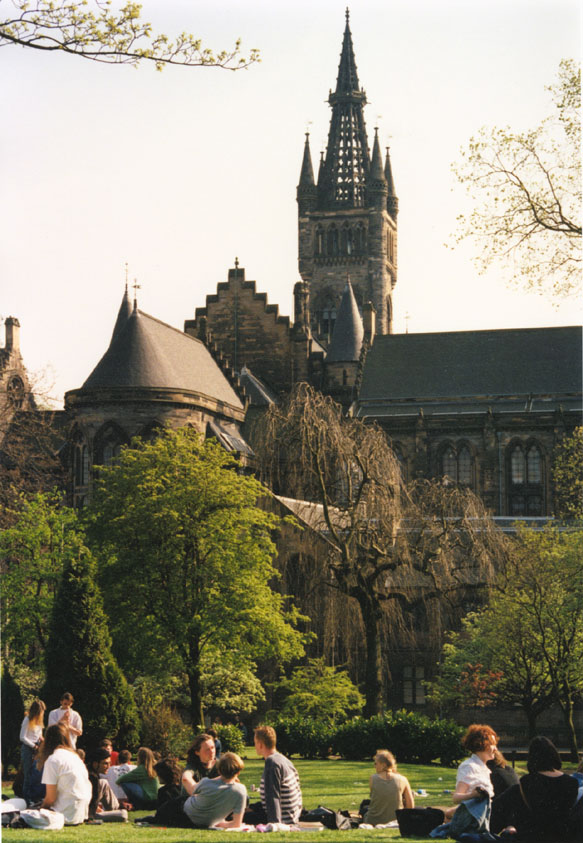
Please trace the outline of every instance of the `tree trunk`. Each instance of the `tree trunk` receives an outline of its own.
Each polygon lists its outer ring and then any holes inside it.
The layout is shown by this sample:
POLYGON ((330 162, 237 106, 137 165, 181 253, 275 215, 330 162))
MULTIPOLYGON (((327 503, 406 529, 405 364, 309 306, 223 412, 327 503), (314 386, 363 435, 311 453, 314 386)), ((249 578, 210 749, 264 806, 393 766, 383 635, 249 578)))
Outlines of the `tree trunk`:
POLYGON ((365 716, 369 717, 383 713, 384 709, 382 678, 382 662, 380 624, 381 615, 368 596, 363 594, 358 598, 365 628, 366 656, 365 671, 365 716))
POLYGON ((533 738, 537 735, 536 724, 538 713, 533 708, 529 706, 523 705, 523 710, 525 714, 528 724, 528 736, 530 741, 533 738))
POLYGON ((191 643, 189 648, 190 656, 190 667, 188 673, 188 678, 191 701, 190 707, 191 713, 192 727, 202 726, 204 732, 204 716, 202 696, 202 689, 200 667, 200 651, 198 645, 198 641, 191 643))
POLYGON ((570 759, 574 764, 579 762, 577 737, 573 719, 573 701, 570 694, 565 699, 561 701, 561 707, 567 729, 570 753, 570 759))

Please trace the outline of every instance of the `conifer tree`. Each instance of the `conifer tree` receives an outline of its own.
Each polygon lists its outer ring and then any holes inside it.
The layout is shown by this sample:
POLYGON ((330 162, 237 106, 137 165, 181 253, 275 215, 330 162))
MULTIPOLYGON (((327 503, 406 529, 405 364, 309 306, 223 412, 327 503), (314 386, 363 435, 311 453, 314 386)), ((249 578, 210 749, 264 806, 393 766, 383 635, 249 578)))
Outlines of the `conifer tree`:
POLYGON ((1 668, 1 707, 2 711, 1 724, 1 755, 2 765, 5 770, 10 763, 18 767, 19 759, 19 749, 20 745, 19 738, 20 728, 24 714, 24 705, 19 687, 10 673, 8 666, 4 663, 1 668))
POLYGON ((95 581, 95 562, 87 548, 81 547, 77 556, 66 564, 54 606, 50 636, 46 653, 47 680, 42 694, 48 706, 55 707, 65 690, 72 692, 83 721, 84 734, 81 743, 91 747, 107 736, 120 746, 132 748, 138 744, 138 715, 130 688, 113 654, 101 593, 95 581))

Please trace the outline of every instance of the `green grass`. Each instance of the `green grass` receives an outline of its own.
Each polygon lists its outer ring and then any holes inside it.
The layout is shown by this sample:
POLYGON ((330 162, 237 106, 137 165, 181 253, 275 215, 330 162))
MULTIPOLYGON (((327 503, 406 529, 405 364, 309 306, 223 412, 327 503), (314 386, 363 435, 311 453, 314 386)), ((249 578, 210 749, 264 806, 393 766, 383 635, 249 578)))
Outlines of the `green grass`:
MULTIPOLYGON (((2 832, 4 839, 14 841, 18 838, 29 843, 52 840, 58 843, 151 843, 158 841, 165 843, 233 843, 233 832, 228 832, 134 827, 132 820, 151 812, 131 812, 129 824, 106 824, 98 826, 84 826, 48 832, 26 829, 2 832)), ((357 811, 362 799, 369 797, 368 780, 374 769, 371 762, 355 762, 332 759, 320 761, 294 760, 301 779, 304 806, 309 809, 322 805, 330 808, 357 811)), ((424 788, 429 794, 424 798, 416 796, 416 806, 446 806, 451 804, 451 796, 442 792, 454 789, 456 770, 432 765, 401 764, 398 770, 409 779, 413 791, 424 788)), ((359 843, 370 840, 379 843, 388 840, 401 839, 397 829, 364 830, 343 831, 324 831, 316 833, 317 840, 323 843, 348 836, 359 843)), ((258 800, 259 795, 250 791, 253 784, 258 789, 264 762, 256 757, 254 751, 250 747, 241 780, 247 787, 251 802, 258 800)), ((270 833, 264 843, 297 843, 299 838, 307 842, 311 839, 310 833, 270 833)), ((413 843, 417 838, 407 838, 413 843)), ((519 773, 525 772, 517 766, 519 773)))

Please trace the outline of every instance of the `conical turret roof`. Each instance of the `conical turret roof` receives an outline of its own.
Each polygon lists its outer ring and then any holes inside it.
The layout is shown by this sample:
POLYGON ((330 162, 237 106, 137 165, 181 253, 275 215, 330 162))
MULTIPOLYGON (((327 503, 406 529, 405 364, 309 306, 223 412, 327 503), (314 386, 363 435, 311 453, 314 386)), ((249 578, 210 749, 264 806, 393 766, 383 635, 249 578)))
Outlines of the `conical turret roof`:
POLYGON ((383 168, 382 159, 378 134, 378 128, 375 128, 375 134, 370 172, 370 182, 376 182, 380 185, 387 184, 383 168))
POLYGON ((348 281, 344 290, 327 355, 327 362, 353 362, 359 360, 364 336, 364 328, 350 281, 348 281))
POLYGON ((114 337, 118 334, 125 325, 132 312, 132 307, 129 296, 127 283, 126 282, 124 295, 119 309, 118 314, 112 335, 111 341, 113 341, 114 337))
POLYGON ((349 12, 347 8, 346 13, 346 22, 336 87, 336 94, 346 94, 359 91, 359 83, 349 23, 349 12))
POLYGON ((82 387, 83 391, 98 389, 120 389, 126 391, 133 388, 175 389, 179 391, 198 393, 224 402, 241 410, 242 403, 205 346, 202 342, 140 311, 136 307, 122 326, 117 324, 109 347, 82 387))
POLYGON ((299 185, 299 187, 311 187, 315 186, 315 183, 309 144, 309 133, 306 133, 306 137, 301 171, 299 185))

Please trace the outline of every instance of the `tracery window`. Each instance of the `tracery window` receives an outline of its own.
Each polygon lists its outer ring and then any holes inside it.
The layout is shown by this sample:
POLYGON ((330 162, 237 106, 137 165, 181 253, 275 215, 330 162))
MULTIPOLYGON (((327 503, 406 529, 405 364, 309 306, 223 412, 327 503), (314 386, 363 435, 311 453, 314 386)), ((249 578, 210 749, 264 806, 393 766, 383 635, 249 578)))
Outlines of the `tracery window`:
POLYGON ((25 388, 23 380, 18 376, 14 376, 9 381, 7 385, 7 395, 9 404, 15 409, 21 409, 24 402, 25 388))
POLYGON ((470 449, 467 445, 462 443, 456 447, 452 444, 448 444, 442 453, 441 458, 441 473, 446 482, 454 483, 459 485, 472 487, 473 483, 473 461, 470 449))
POLYGON ((425 701, 424 674, 424 666, 405 666, 403 669, 403 700, 404 704, 413 705, 423 705, 425 701))
POLYGON ((508 459, 509 495, 508 507, 510 516, 543 516, 544 510, 543 459, 541 449, 536 443, 532 443, 525 447, 522 443, 515 443, 510 450, 508 459))

